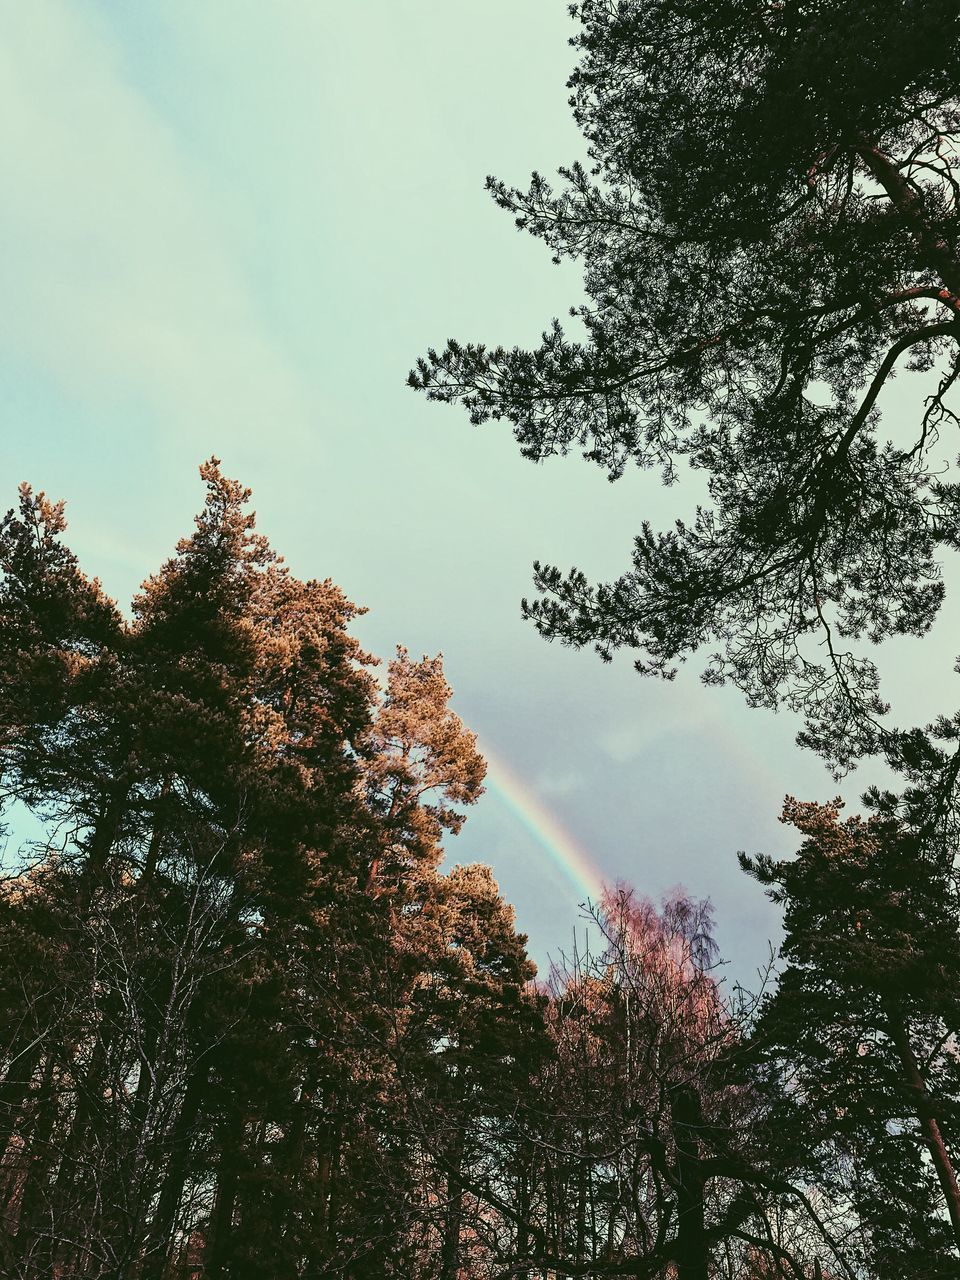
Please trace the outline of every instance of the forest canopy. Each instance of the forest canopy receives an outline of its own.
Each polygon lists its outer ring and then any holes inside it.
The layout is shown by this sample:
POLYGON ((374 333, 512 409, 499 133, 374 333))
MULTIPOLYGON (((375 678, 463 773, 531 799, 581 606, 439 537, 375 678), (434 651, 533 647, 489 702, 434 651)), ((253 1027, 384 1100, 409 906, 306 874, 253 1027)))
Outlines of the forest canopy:
MULTIPOLYGON (((723 973, 710 902, 680 887, 653 901, 637 886, 613 884, 582 907, 588 930, 539 975, 489 865, 454 862, 450 846, 482 794, 487 764, 456 710, 443 659, 398 647, 383 664, 353 634, 361 610, 331 579, 298 579, 256 525, 249 491, 211 458, 200 468, 206 496, 193 526, 123 609, 69 550, 65 506, 26 484, 0 524, 0 991, 0 1275, 27 1280, 960 1280, 960 802, 960 713, 921 729, 891 725, 870 644, 929 632, 944 600, 943 560, 960 546, 960 493, 950 460, 960 332, 960 8, 950 0, 586 0, 571 6, 579 62, 568 84, 587 159, 519 189, 490 178, 492 198, 558 260, 581 264, 586 301, 527 350, 451 342, 420 360, 409 381, 430 399, 462 403, 475 423, 505 418, 531 460, 578 450, 615 480, 635 465, 707 493, 695 515, 660 532, 643 522, 624 574, 607 585, 543 564, 527 614, 547 639, 636 654, 639 672, 668 678, 696 653, 708 684, 733 682, 754 707, 790 707, 836 774, 882 753, 902 790, 869 790, 864 814, 844 815, 842 801, 785 800, 788 856, 740 853, 744 887, 782 909, 783 943, 749 989, 723 973), (893 404, 889 384, 902 373, 908 394, 893 404)), ((705 791, 691 768, 683 802, 703 808, 705 791)))
POLYGON ((744 866, 785 907, 786 939, 779 979, 754 995, 723 983, 708 905, 679 890, 657 905, 623 884, 589 906, 599 943, 573 952, 540 981, 488 866, 442 866, 444 833, 456 833, 482 789, 485 764, 455 711, 440 657, 415 660, 401 647, 381 678, 348 629, 359 611, 331 581, 298 581, 255 528, 247 491, 210 461, 201 469, 208 496, 192 530, 122 614, 66 547, 64 506, 27 487, 0 525, 3 805, 13 828, 30 811, 46 831, 6 860, 0 891, 0 1267, 18 1280, 183 1280, 188 1277, 484 1280, 547 1275, 752 1280, 959 1274, 960 1200, 951 1150, 960 1101, 956 1048, 960 939, 956 881, 907 822, 891 815, 841 821, 838 807, 791 803, 783 815, 806 837, 797 860, 744 859, 744 866))

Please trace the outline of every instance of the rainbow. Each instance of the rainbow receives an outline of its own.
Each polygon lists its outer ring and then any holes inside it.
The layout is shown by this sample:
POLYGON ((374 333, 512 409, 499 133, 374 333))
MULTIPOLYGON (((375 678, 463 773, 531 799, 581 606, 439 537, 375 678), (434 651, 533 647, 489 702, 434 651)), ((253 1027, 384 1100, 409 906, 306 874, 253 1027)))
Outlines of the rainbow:
POLYGON ((581 906, 585 900, 595 903, 603 896, 604 878, 587 853, 529 789, 523 781, 487 743, 477 744, 487 763, 486 785, 545 851, 552 862, 581 895, 581 906))

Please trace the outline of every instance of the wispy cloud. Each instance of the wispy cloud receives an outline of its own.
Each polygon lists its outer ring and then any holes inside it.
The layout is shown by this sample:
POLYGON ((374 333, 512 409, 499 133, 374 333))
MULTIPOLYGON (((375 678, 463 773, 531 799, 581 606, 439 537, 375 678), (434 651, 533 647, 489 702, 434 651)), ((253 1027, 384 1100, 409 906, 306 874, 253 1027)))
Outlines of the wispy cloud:
POLYGON ((50 0, 4 5, 4 39, 0 52, 0 153, 3 157, 5 195, 0 207, 2 241, 0 340, 18 359, 55 380, 67 395, 115 409, 127 406, 174 429, 205 431, 227 424, 234 437, 254 431, 294 431, 308 421, 305 397, 296 375, 262 321, 241 267, 228 251, 202 173, 192 166, 163 120, 125 76, 119 53, 93 8, 50 0))
POLYGON ((584 770, 566 769, 558 770, 547 769, 538 773, 535 780, 535 788, 538 793, 550 798, 561 798, 570 796, 583 790, 585 783, 584 770))

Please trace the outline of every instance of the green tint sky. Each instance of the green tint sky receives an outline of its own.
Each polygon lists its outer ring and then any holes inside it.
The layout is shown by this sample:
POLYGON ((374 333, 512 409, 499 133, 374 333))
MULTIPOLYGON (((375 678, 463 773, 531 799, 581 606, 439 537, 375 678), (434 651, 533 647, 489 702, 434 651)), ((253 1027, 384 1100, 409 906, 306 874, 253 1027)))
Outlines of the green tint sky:
MULTIPOLYGON (((735 692, 702 690, 692 669, 671 686, 639 681, 626 659, 612 665, 544 644, 518 617, 534 557, 610 576, 622 570, 642 516, 663 522, 692 496, 659 491, 655 478, 631 475, 615 486, 576 457, 538 468, 521 460, 505 428, 471 429, 459 412, 429 405, 403 387, 415 356, 448 338, 527 342, 578 298, 576 276, 518 233, 481 190, 487 172, 521 183, 534 166, 548 172, 583 154, 566 105, 570 29, 564 0, 270 0, 156 0, 139 4, 4 0, 0 77, 0 144, 5 182, 0 211, 0 368, 5 424, 0 456, 8 503, 20 478, 68 500, 71 545, 122 602, 169 551, 203 498, 196 465, 212 452, 254 489, 260 526, 301 576, 331 576, 370 611, 358 628, 365 644, 385 657, 399 641, 416 653, 443 650, 458 709, 533 797, 610 878, 624 877, 654 896, 679 882, 716 902, 722 946, 744 972, 762 960, 776 921, 758 889, 736 871, 735 849, 785 851, 792 837, 775 822, 784 792, 824 799, 838 790, 817 762, 793 747, 794 721, 744 710, 735 692)), ((454 861, 489 860, 539 958, 570 941, 579 893, 501 796, 489 791, 449 853, 454 861)), ((914 652, 906 641, 894 655, 903 695, 913 697, 914 652)), ((927 649, 950 675, 949 642, 927 649)), ((843 788, 855 799, 865 776, 843 788)))

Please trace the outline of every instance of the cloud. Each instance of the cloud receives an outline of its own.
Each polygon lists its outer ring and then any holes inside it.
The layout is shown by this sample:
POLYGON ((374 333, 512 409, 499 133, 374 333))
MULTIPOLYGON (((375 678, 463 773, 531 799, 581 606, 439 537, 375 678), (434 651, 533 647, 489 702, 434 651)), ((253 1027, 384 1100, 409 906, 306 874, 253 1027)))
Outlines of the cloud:
POLYGON ((56 381, 68 397, 162 422, 171 430, 202 431, 212 439, 221 427, 234 436, 306 426, 309 408, 298 378, 258 314, 253 292, 237 259, 228 251, 210 190, 161 117, 126 78, 119 52, 92 8, 48 0, 4 6, 4 41, 0 51, 0 143, 6 184, 0 219, 4 251, 0 273, 0 341, 15 360, 56 381))
POLYGON ((582 769, 542 770, 535 778, 535 789, 538 794, 550 798, 564 798, 583 790, 585 783, 584 770, 582 769))
POLYGON ((668 685, 650 681, 644 685, 639 703, 643 712, 639 715, 636 703, 629 719, 617 714, 599 733, 598 746, 615 765, 624 766, 644 757, 655 743, 662 743, 668 737, 701 736, 705 733, 714 734, 719 727, 717 708, 693 697, 689 679, 682 679, 668 685))

